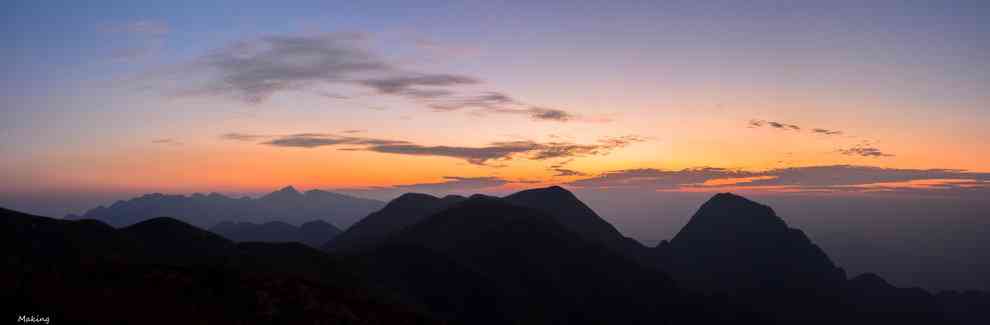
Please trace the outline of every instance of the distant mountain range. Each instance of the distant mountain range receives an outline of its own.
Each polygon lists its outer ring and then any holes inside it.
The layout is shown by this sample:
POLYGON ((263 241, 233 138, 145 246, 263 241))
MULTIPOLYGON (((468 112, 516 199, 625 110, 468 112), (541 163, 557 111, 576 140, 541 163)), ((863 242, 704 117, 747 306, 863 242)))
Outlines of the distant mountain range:
POLYGON ((384 207, 384 202, 318 190, 312 190, 301 193, 291 186, 282 189, 257 198, 244 197, 232 198, 217 193, 185 195, 148 194, 133 199, 118 201, 107 207, 102 206, 91 209, 80 215, 70 215, 65 218, 70 220, 89 219, 101 220, 115 227, 123 227, 156 217, 172 217, 202 228, 210 228, 223 221, 262 223, 273 221, 278 221, 296 225, 315 220, 322 220, 330 223, 339 228, 346 228, 370 213, 384 207))
MULTIPOLYGON (((153 218, 118 230, 96 220, 65 221, 26 215, 4 209, 0 233, 8 267, 0 274, 17 309, 56 312, 63 320, 161 323, 178 318, 225 322, 293 323, 304 322, 381 324, 682 324, 987 324, 990 319, 990 295, 983 292, 945 292, 934 295, 919 288, 896 288, 872 273, 851 278, 799 230, 789 226, 771 208, 729 193, 717 194, 704 204, 675 237, 652 248, 628 239, 563 187, 527 190, 501 198, 481 195, 437 197, 421 194, 404 194, 325 243, 323 251, 293 243, 238 243, 172 218, 153 218), (108 320, 99 315, 125 309, 108 320), (148 314, 165 316, 147 321, 148 314)), ((246 225, 223 223, 214 230, 293 229, 288 224, 246 225)))

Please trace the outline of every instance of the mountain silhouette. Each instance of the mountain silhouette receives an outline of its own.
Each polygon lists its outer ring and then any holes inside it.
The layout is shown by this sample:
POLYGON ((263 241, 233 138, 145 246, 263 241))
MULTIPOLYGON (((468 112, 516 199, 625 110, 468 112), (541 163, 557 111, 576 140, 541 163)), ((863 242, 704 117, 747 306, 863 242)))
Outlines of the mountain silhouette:
MULTIPOLYGON (((587 240, 598 242, 625 256, 642 261, 650 254, 648 249, 632 239, 624 236, 612 225, 599 216, 570 192, 559 186, 526 190, 504 197, 505 201, 512 204, 537 210, 555 219, 558 223, 587 240)), ((439 198, 425 194, 407 193, 388 203, 385 208, 366 217, 329 243, 325 248, 339 250, 352 250, 377 244, 390 235, 422 220, 426 217, 465 199, 461 196, 450 196, 439 198)), ((496 198, 489 196, 476 194, 470 198, 496 198)))
POLYGON ((234 222, 224 221, 208 229, 210 231, 231 240, 239 242, 299 242, 314 247, 319 247, 341 232, 338 228, 322 220, 316 220, 305 223, 298 227, 279 221, 274 221, 261 224, 246 222, 234 222))
POLYGON ((853 306, 855 318, 865 323, 921 323, 940 324, 951 323, 952 316, 944 312, 935 297, 935 296, 919 288, 897 288, 875 274, 867 273, 854 277, 845 283, 846 295, 846 302, 853 306))
MULTIPOLYGON (((482 195, 437 197, 406 193, 326 244, 332 254, 297 242, 236 242, 171 217, 153 217, 118 230, 98 220, 60 220, 35 216, 0 208, 0 251, 6 256, 4 268, 0 268, 0 288, 14 310, 52 313, 58 320, 87 323, 176 323, 190 320, 225 323, 474 324, 653 324, 676 323, 711 324, 986 324, 990 295, 983 292, 945 292, 933 294, 919 288, 897 288, 875 274, 864 274, 850 279, 801 231, 791 227, 769 207, 730 193, 717 194, 703 204, 676 236, 639 256, 624 249, 623 235, 562 187, 523 191, 503 198, 482 195)), ((317 221, 299 227, 273 222, 273 228, 312 234, 310 245, 331 225, 317 221)), ((259 200, 295 202, 308 195, 287 187, 259 200)), ((235 230, 239 223, 221 224, 235 230)))
POLYGON ((668 242, 664 241, 655 248, 661 267, 671 272, 677 282, 690 290, 724 298, 738 308, 757 312, 773 323, 832 324, 951 324, 953 316, 928 293, 918 288, 896 288, 874 274, 863 275, 847 280, 844 271, 832 263, 829 257, 800 230, 790 227, 769 207, 730 193, 720 193, 705 202, 682 229, 668 242))
POLYGON ((716 290, 732 291, 762 288, 814 289, 836 287, 845 279, 844 271, 836 267, 825 253, 808 239, 802 231, 789 226, 769 207, 729 193, 720 193, 705 202, 689 221, 666 246, 658 247, 669 259, 668 266, 680 283, 692 288, 708 291, 716 290))
POLYGON ((389 236, 407 227, 417 223, 427 217, 464 200, 462 196, 451 195, 440 198, 431 195, 418 193, 406 193, 391 201, 380 210, 370 214, 339 235, 327 242, 324 248, 336 251, 353 251, 370 248, 379 244, 389 236))
POLYGON ((382 283, 399 283, 397 290, 417 298, 436 314, 447 315, 451 321, 468 324, 514 323, 535 324, 598 324, 602 323, 647 324, 686 320, 691 310, 699 312, 692 317, 702 320, 716 317, 717 313, 701 313, 702 304, 683 294, 668 276, 631 260, 595 241, 589 241, 557 222, 555 218, 535 209, 518 206, 504 199, 482 196, 472 196, 401 231, 377 249, 366 253, 364 257, 375 262, 371 268, 382 283), (485 290, 480 297, 474 290, 485 290))
POLYGON ((0 270, 0 288, 10 310, 46 315, 65 323, 122 323, 167 324, 186 323, 190 320, 211 323, 322 323, 345 324, 436 324, 428 316, 411 306, 398 303, 368 286, 347 263, 301 244, 233 243, 218 236, 171 218, 155 218, 118 230, 95 220, 66 221, 30 215, 0 208, 0 231, 5 267, 0 270))
POLYGON ((232 198, 217 193, 185 195, 147 194, 133 199, 118 201, 107 207, 101 206, 87 211, 80 216, 70 215, 65 219, 95 219, 103 221, 115 227, 123 227, 156 217, 172 217, 202 228, 208 228, 224 221, 261 223, 272 221, 280 221, 295 225, 314 220, 324 220, 341 227, 347 227, 369 213, 380 209, 385 203, 376 200, 364 199, 326 191, 312 190, 302 193, 289 186, 258 198, 232 198))
POLYGON ((626 256, 642 261, 649 253, 646 247, 633 239, 623 236, 614 226, 603 219, 590 208, 578 199, 573 193, 559 186, 525 190, 504 197, 506 201, 513 204, 538 210, 553 217, 556 221, 571 231, 576 233, 586 240, 598 242, 626 256))

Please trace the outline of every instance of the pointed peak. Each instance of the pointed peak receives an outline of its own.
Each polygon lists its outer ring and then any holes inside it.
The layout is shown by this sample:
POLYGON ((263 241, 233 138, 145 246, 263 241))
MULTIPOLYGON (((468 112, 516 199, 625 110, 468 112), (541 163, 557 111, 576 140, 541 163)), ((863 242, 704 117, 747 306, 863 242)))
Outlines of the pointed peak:
POLYGON ((301 196, 302 195, 297 189, 292 186, 287 186, 274 192, 268 194, 261 198, 273 198, 278 197, 280 198, 301 196))
POLYGON ((277 191, 277 192, 282 193, 287 193, 298 194, 300 193, 297 189, 290 185, 289 185, 277 191))

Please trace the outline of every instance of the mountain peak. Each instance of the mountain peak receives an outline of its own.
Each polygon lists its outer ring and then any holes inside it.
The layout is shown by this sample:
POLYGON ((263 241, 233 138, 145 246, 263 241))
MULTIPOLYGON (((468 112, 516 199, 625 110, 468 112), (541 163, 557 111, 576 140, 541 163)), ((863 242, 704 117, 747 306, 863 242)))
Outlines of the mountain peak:
POLYGON ((263 196, 261 199, 281 199, 298 198, 303 196, 302 193, 292 186, 287 186, 263 196))
POLYGON ((672 254, 673 263, 670 267, 675 275, 687 286, 706 290, 710 289, 731 290, 742 288, 762 288, 769 285, 793 288, 828 288, 845 279, 843 271, 835 267, 825 253, 810 241, 802 231, 789 227, 770 207, 731 193, 719 193, 704 203, 689 221, 668 244, 657 248, 672 254))
POLYGON ((290 185, 289 185, 277 191, 277 193, 292 194, 300 194, 300 193, 297 189, 290 185))
POLYGON ((701 206, 688 223, 675 237, 673 241, 686 237, 730 236, 734 234, 745 233, 786 232, 788 228, 785 222, 768 206, 750 200, 744 197, 730 193, 718 193, 701 206))

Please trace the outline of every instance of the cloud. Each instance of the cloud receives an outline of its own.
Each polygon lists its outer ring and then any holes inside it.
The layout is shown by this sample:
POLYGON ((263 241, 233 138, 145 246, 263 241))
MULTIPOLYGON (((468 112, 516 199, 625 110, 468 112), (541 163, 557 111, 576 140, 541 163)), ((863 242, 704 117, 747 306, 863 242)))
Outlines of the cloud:
POLYGON ((527 141, 514 141, 512 142, 496 142, 486 146, 478 147, 444 146, 427 146, 415 144, 399 144, 372 146, 364 149, 368 151, 395 154, 425 156, 439 156, 463 159, 473 164, 483 165, 490 160, 507 160, 517 154, 534 152, 541 149, 542 145, 535 142, 527 141))
POLYGON ((151 142, 155 144, 167 145, 171 145, 175 146, 184 144, 182 142, 174 139, 168 138, 163 138, 159 139, 155 139, 151 142))
POLYGON ((776 129, 789 130, 801 130, 801 127, 796 125, 778 122, 772 121, 761 120, 753 119, 755 120, 750 120, 749 125, 751 127, 759 127, 768 126, 776 129))
POLYGON ((442 74, 420 74, 422 75, 398 76, 385 78, 362 80, 360 84, 371 88, 383 94, 401 95, 418 99, 422 99, 444 97, 453 95, 453 92, 445 89, 425 89, 417 88, 422 86, 437 87, 478 84, 479 80, 469 77, 456 75, 442 74))
POLYGON ((815 128, 811 130, 813 131, 812 132, 825 135, 842 135, 843 133, 842 131, 832 130, 819 128, 815 128))
POLYGON ((553 175, 559 177, 578 176, 585 176, 588 174, 578 171, 561 167, 553 167, 550 169, 557 172, 553 175))
POLYGON ((531 117, 538 120, 568 121, 573 119, 575 117, 573 115, 565 111, 557 109, 546 108, 536 107, 532 107, 528 110, 531 114, 531 117))
POLYGON ((274 35, 234 43, 214 51, 198 60, 195 71, 205 70, 214 73, 207 78, 205 83, 182 93, 190 95, 222 95, 253 103, 264 102, 279 92, 308 90, 323 97, 334 99, 350 99, 356 95, 314 90, 317 86, 337 84, 371 89, 375 94, 404 97, 437 111, 445 112, 475 109, 476 113, 511 114, 525 115, 534 120, 563 122, 578 120, 576 115, 563 109, 529 105, 515 99, 509 95, 496 91, 468 92, 460 87, 482 84, 482 80, 475 77, 451 74, 422 72, 389 63, 363 46, 366 36, 362 34, 329 33, 317 35, 274 35))
POLYGON ((573 181, 567 184, 585 188, 635 188, 645 190, 669 190, 674 189, 695 190, 700 189, 723 190, 727 187, 746 190, 829 191, 863 191, 883 189, 914 190, 990 188, 990 173, 977 173, 960 170, 946 169, 901 169, 848 165, 829 165, 785 168, 762 171, 748 171, 706 167, 677 170, 667 170, 648 168, 611 171, 592 177, 573 181))
POLYGON ((670 189, 690 185, 698 185, 713 179, 741 178, 755 176, 754 173, 729 169, 708 167, 700 167, 673 171, 649 168, 619 170, 607 172, 594 177, 573 181, 568 184, 573 186, 602 188, 615 187, 644 187, 654 189, 670 189))
POLYGON ((985 181, 990 180, 990 173, 974 173, 961 170, 945 169, 902 169, 849 165, 832 165, 826 166, 796 167, 770 170, 761 174, 775 177, 771 179, 754 181, 748 184, 753 186, 775 185, 816 187, 855 186, 882 183, 892 183, 934 179, 971 180, 985 181))
POLYGON ((278 91, 306 89, 323 82, 345 82, 360 74, 389 71, 394 68, 358 45, 363 36, 359 34, 323 34, 314 36, 268 36, 253 40, 237 42, 222 48, 202 58, 200 64, 214 70, 217 74, 200 93, 230 95, 253 103, 262 102, 278 91))
MULTIPOLYGON (((798 131, 802 130, 802 127, 792 124, 757 119, 753 119, 748 122, 748 127, 755 128, 768 127, 781 130, 798 131)), ((844 131, 820 128, 814 128, 809 130, 809 132, 824 135, 843 135, 844 131)))
POLYGON ((453 111, 468 108, 478 108, 500 113, 512 113, 512 111, 508 110, 507 106, 518 104, 516 100, 505 94, 497 92, 487 92, 479 95, 446 99, 442 101, 435 102, 429 105, 432 109, 439 111, 453 111))
POLYGON ((284 147, 290 147, 313 148, 324 146, 343 145, 370 145, 374 146, 387 145, 399 145, 409 143, 404 141, 368 138, 363 137, 343 136, 331 134, 309 133, 302 133, 277 137, 277 138, 267 141, 261 143, 263 144, 284 147))
POLYGON ((280 147, 313 148, 328 146, 348 146, 338 150, 361 151, 418 156, 436 156, 462 159, 472 164, 485 165, 491 161, 508 160, 519 158, 534 160, 540 160, 589 156, 609 154, 612 150, 628 146, 634 143, 645 141, 643 137, 633 136, 609 137, 600 139, 597 143, 581 144, 560 141, 550 142, 539 142, 526 140, 494 142, 484 146, 470 147, 466 146, 424 145, 402 140, 383 139, 325 133, 302 133, 286 135, 269 135, 238 133, 227 133, 220 136, 222 139, 240 141, 263 141, 259 144, 280 147))
POLYGON ((369 151, 385 153, 427 156, 439 156, 463 159, 473 164, 485 165, 491 161, 510 160, 516 157, 533 160, 545 160, 549 159, 605 155, 609 154, 612 150, 626 146, 628 143, 618 145, 613 143, 583 144, 578 144, 566 142, 549 142, 543 143, 532 141, 509 141, 505 142, 495 142, 485 146, 475 147, 447 146, 427 146, 415 144, 392 144, 371 146, 364 149, 369 151))
POLYGON ((255 141, 267 138, 274 137, 270 135, 253 134, 241 133, 234 133, 226 133, 221 135, 220 138, 225 140, 242 141, 255 141))
POLYGON ((875 158, 882 157, 891 157, 895 155, 891 154, 885 153, 879 149, 874 147, 862 146, 856 146, 851 148, 845 149, 839 149, 838 152, 844 155, 854 156, 871 157, 875 158))

